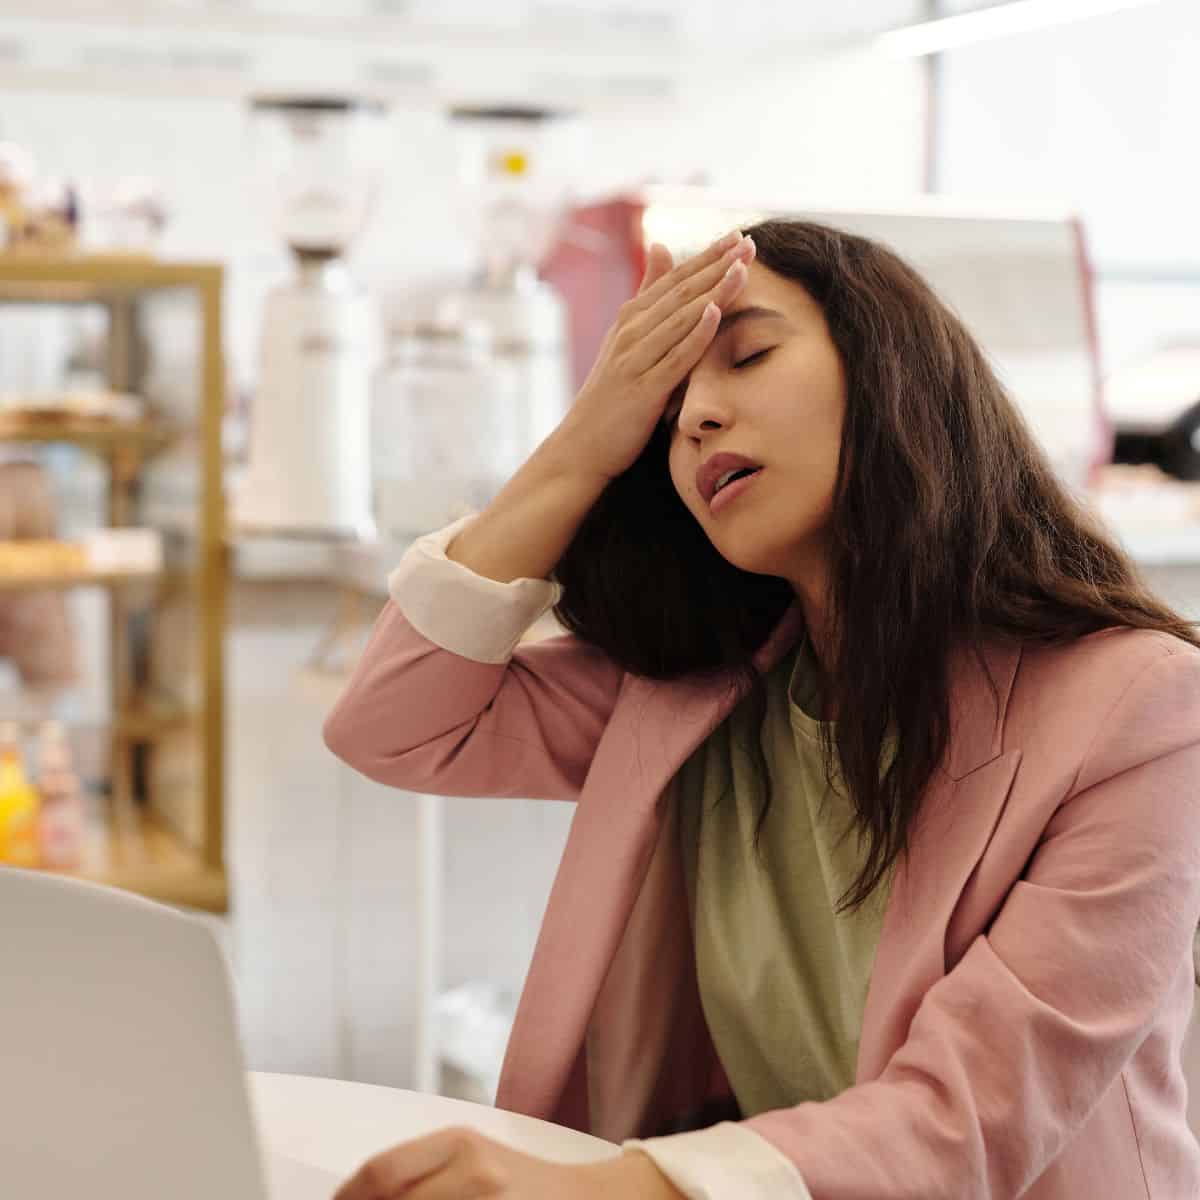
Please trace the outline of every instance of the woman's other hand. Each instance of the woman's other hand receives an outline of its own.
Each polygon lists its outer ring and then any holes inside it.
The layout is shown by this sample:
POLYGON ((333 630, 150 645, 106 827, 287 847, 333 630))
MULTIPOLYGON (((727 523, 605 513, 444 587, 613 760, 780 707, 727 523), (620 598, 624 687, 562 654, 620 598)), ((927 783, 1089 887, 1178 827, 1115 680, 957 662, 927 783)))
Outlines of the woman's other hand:
POLYGON ((684 1200, 683 1196, 658 1169, 649 1156, 635 1150, 601 1162, 578 1164, 556 1163, 520 1152, 468 1128, 452 1127, 397 1146, 371 1158, 338 1190, 333 1200, 479 1200, 643 1200, 684 1200))

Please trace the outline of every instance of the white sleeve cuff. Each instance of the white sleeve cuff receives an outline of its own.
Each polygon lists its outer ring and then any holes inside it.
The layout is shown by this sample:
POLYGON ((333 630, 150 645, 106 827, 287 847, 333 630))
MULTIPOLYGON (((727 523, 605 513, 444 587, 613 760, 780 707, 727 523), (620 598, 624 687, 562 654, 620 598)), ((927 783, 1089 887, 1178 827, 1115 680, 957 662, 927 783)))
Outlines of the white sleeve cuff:
POLYGON ((726 1121, 701 1130, 647 1139, 628 1139, 621 1143, 623 1150, 639 1150, 651 1157, 656 1165, 689 1200, 808 1200, 812 1200, 811 1194, 794 1163, 769 1141, 743 1124, 726 1121))
POLYGON ((556 581, 522 578, 505 583, 489 579, 446 557, 445 549, 460 530, 479 514, 471 512, 446 527, 415 539, 406 549, 395 569, 388 576, 388 593, 411 625, 425 638, 447 650, 474 661, 497 664, 507 662, 526 630, 559 601, 563 588, 556 581))

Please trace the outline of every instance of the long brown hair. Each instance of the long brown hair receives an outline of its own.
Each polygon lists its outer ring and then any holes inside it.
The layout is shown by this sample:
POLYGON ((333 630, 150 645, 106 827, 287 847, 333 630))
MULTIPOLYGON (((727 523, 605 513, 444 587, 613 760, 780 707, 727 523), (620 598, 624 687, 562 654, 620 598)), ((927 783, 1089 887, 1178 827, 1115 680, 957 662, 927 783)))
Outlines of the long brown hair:
MULTIPOLYGON (((836 757, 867 852, 862 870, 838 909, 861 905, 903 852, 923 792, 946 751, 949 735, 949 656, 958 644, 980 653, 986 638, 1057 644, 1115 625, 1160 630, 1200 647, 1200 640, 1187 621, 1150 593, 1129 559, 1061 484, 973 337, 919 275, 892 251, 868 239, 810 222, 774 219, 749 228, 761 266, 804 287, 820 305, 846 373, 846 405, 831 522, 825 703, 836 714, 836 757), (894 732, 897 749, 887 761, 885 739, 894 732)), ((600 648, 628 671, 657 680, 724 670, 747 683, 756 728, 765 709, 765 690, 750 658, 795 598, 787 580, 743 571, 721 557, 675 491, 667 469, 668 431, 660 425, 633 467, 609 484, 552 574, 565 588, 554 613, 565 628, 600 648)), ((764 760, 756 737, 750 747, 767 789, 755 838, 771 804, 764 760)), ((825 775, 832 784, 835 745, 824 737, 825 775)))

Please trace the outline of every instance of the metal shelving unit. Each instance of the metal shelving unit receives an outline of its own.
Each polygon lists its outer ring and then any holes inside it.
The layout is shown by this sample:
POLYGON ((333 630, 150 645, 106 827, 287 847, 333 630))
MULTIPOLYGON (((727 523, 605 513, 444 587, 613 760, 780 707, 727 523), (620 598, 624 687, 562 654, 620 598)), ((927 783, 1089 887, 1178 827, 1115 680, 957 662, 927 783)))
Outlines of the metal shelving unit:
POLYGON ((157 293, 182 290, 193 297, 200 328, 196 415, 189 428, 177 429, 156 421, 128 424, 93 419, 53 420, 0 417, 0 442, 73 444, 105 461, 109 480, 107 524, 125 526, 136 520, 136 491, 143 467, 163 450, 190 434, 200 460, 200 484, 185 563, 156 572, 70 571, 0 575, 0 589, 106 587, 109 597, 111 720, 110 802, 106 818, 89 830, 79 876, 170 902, 222 913, 229 906, 223 850, 223 644, 227 580, 222 483, 221 421, 225 405, 222 336, 222 266, 214 263, 163 262, 149 257, 83 255, 43 256, 0 254, 0 303, 102 305, 109 319, 109 386, 118 391, 138 391, 137 346, 141 305, 157 293), (163 639, 135 649, 133 619, 138 612, 159 618, 170 606, 181 615, 188 643, 188 670, 195 683, 190 700, 158 681, 139 680, 134 670, 135 653, 152 659, 163 639), (141 804, 135 799, 135 757, 149 762, 141 804))

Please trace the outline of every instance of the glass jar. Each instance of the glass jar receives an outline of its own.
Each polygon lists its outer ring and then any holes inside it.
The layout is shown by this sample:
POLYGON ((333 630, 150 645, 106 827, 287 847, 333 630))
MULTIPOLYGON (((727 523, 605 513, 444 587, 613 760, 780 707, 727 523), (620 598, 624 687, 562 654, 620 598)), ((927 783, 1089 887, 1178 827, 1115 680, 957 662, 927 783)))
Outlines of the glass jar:
POLYGON ((387 353, 375 379, 372 397, 371 438, 373 507, 380 538, 407 542, 486 506, 534 449, 525 445, 528 422, 509 376, 492 358, 490 332, 484 322, 405 322, 389 329, 387 353))

